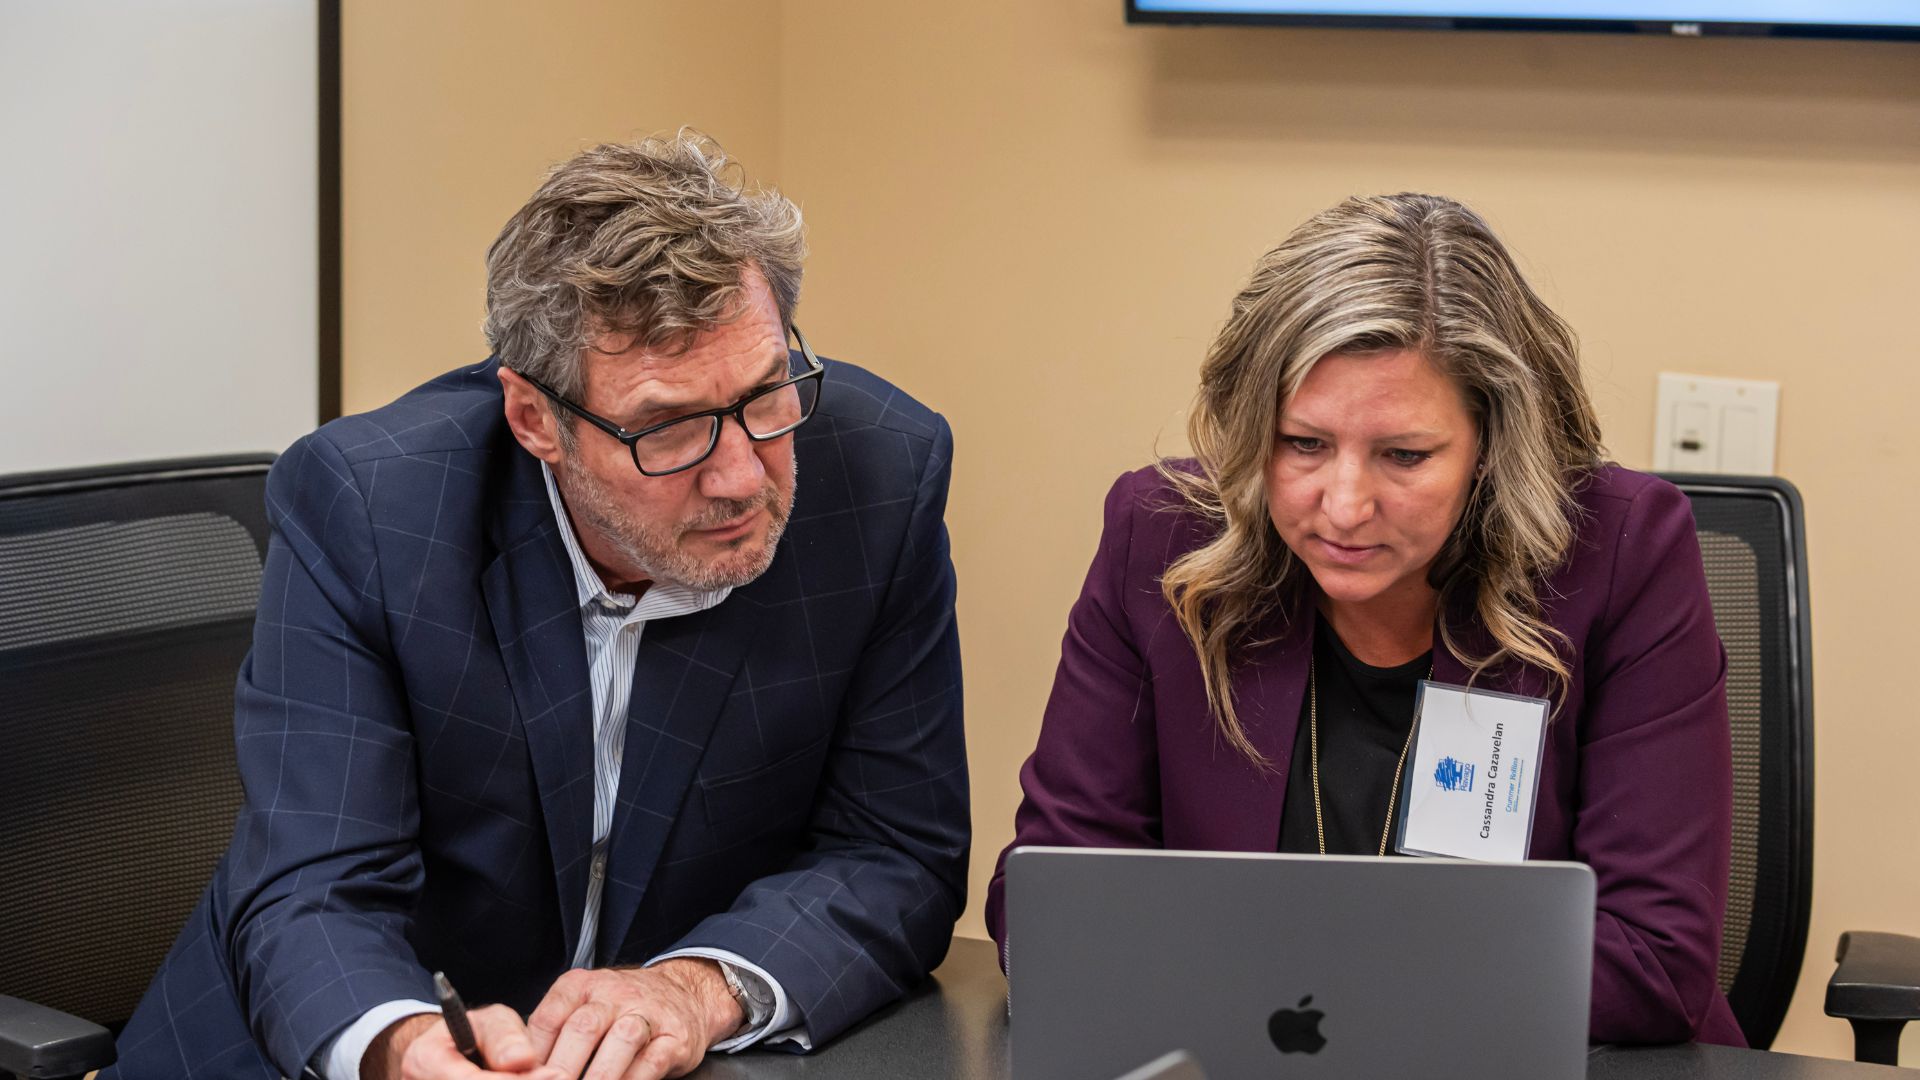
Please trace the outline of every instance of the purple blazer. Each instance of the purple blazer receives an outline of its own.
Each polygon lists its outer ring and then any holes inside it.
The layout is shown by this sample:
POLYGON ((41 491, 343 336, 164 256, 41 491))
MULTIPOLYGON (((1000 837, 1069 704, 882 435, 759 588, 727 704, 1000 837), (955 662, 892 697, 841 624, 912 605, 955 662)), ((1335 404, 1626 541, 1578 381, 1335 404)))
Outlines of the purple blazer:
MULTIPOLYGON (((1545 617, 1573 643, 1571 683, 1547 732, 1531 849, 1534 859, 1583 861, 1597 874, 1598 895, 1590 1034, 1594 1042, 1745 1042, 1715 977, 1730 858, 1731 769, 1724 652, 1716 632, 1690 507, 1683 493, 1657 478, 1606 465, 1576 494, 1582 512, 1573 553, 1541 592, 1545 617)), ((1275 852, 1287 778, 1305 688, 1315 617, 1312 605, 1271 627, 1273 641, 1248 652, 1233 680, 1235 699, 1248 736, 1273 766, 1258 768, 1218 738, 1194 652, 1160 593, 1159 578, 1172 560, 1206 542, 1206 528, 1152 468, 1121 477, 1107 497, 1103 537, 1070 621, 1036 750, 1024 765, 1014 844, 1275 852)), ((1531 669, 1482 677, 1485 688, 1546 697, 1550 680, 1531 669)), ((989 890, 986 921, 995 940, 1005 943, 1004 851, 989 890)), ((1469 673, 1442 648, 1435 659, 1435 680, 1463 685, 1469 673)), ((1456 619, 1457 634, 1483 649, 1484 630, 1456 619)))

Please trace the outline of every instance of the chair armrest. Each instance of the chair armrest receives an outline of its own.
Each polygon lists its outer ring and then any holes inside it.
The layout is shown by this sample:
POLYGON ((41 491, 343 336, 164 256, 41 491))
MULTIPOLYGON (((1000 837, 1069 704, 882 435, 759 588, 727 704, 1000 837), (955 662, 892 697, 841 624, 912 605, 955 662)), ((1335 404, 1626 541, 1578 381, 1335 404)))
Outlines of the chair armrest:
POLYGON ((65 1013, 16 998, 0 995, 0 1076, 11 1075, 26 1078, 78 1077, 115 1063, 116 1053, 112 1036, 105 1028, 65 1013))
POLYGON ((1825 1006, 1827 1015, 1848 1019, 1879 1020, 1920 1020, 1920 938, 1894 933, 1851 931, 1840 935, 1836 958, 1838 966, 1828 985, 1825 1006))

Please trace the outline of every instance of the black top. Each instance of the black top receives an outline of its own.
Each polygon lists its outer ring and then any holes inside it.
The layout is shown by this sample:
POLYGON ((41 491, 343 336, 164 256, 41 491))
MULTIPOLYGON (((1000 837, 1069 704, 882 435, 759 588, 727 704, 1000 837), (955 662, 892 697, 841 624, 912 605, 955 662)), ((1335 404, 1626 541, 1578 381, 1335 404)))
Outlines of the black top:
MULTIPOLYGON (((1362 663, 1345 647, 1325 618, 1319 619, 1312 649, 1318 708, 1320 789, 1327 853, 1373 855, 1378 852, 1396 766, 1407 743, 1419 681, 1431 673, 1431 652, 1398 666, 1383 669, 1362 663)), ((1304 697, 1288 779, 1279 839, 1279 852, 1319 853, 1316 831, 1309 716, 1315 694, 1304 697)))

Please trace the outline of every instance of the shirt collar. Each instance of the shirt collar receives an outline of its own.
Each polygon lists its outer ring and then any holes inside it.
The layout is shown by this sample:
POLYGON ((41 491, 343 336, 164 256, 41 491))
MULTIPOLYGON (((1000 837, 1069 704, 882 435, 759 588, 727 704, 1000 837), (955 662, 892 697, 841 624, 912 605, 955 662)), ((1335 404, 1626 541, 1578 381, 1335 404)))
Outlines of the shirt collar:
POLYGON ((579 607, 596 605, 604 609, 615 609, 636 617, 659 618, 693 613, 716 606, 730 594, 731 586, 713 590, 702 590, 678 583, 656 580, 640 598, 609 591, 581 548, 550 467, 543 461, 540 466, 559 532, 573 570, 579 607))

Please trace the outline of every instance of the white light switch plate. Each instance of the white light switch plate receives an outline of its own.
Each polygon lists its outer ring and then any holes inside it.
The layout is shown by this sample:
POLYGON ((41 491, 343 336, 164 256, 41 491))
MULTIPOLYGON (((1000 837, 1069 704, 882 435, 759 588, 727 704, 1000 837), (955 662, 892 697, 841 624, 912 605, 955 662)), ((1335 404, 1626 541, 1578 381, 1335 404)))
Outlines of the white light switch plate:
POLYGON ((1699 376, 1664 372, 1659 374, 1654 442, 1654 468, 1659 471, 1770 475, 1774 470, 1779 394, 1779 382, 1699 376))

